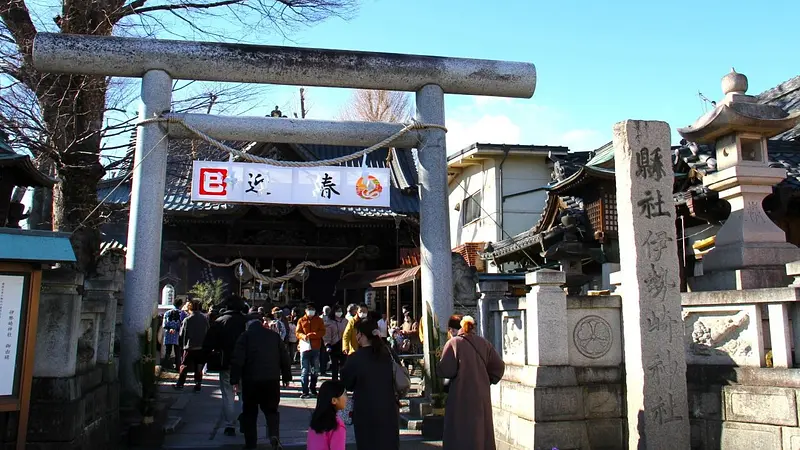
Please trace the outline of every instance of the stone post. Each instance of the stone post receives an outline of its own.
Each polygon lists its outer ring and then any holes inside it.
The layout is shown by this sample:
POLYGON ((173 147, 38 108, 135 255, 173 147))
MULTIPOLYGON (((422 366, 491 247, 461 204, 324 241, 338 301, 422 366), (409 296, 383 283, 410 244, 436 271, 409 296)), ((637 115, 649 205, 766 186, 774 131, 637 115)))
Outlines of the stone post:
POLYGON ((609 282, 611 294, 616 295, 621 295, 622 291, 621 292, 622 278, 622 272, 617 271, 609 273, 609 282))
POLYGON ((671 161, 669 125, 663 122, 627 120, 614 125, 615 168, 619 222, 620 267, 626 281, 621 285, 627 396, 628 449, 685 449, 690 448, 685 355, 679 285, 678 258, 676 250, 675 211, 672 200, 673 175, 671 161))
POLYGON ((80 335, 79 331, 81 318, 82 298, 79 290, 83 287, 83 274, 65 269, 43 271, 43 276, 41 289, 34 368, 34 377, 53 378, 66 378, 76 375, 78 342, 80 335))
MULTIPOLYGON (((418 153, 419 165, 420 209, 421 292, 423 309, 425 364, 426 370, 435 367, 435 356, 431 354, 433 347, 446 330, 448 321, 453 309, 452 262, 450 243, 447 204, 447 169, 445 139, 445 131, 440 129, 429 129, 424 132, 425 138, 418 153), (431 329, 427 325, 438 321, 438 330, 431 329), (428 316, 429 311, 433 313, 433 317, 428 316)), ((444 125, 444 92, 438 85, 425 85, 416 94, 417 119, 422 123, 444 125)))
POLYGON ((526 296, 527 311, 526 316, 528 321, 527 330, 527 364, 537 366, 569 366, 568 343, 569 335, 567 319, 567 307, 566 294, 562 286, 566 281, 566 274, 560 271, 545 269, 534 272, 526 273, 526 284, 531 286, 531 290, 526 296))
POLYGON ((508 281, 480 281, 478 284, 478 291, 480 295, 478 302, 477 314, 475 318, 477 322, 479 334, 486 339, 494 343, 494 337, 495 331, 492 326, 491 317, 491 313, 492 307, 497 305, 498 301, 504 297, 508 289, 508 281))
MULTIPOLYGON (((800 305, 793 303, 790 307, 790 312, 792 319, 791 335, 794 345, 794 361, 800 361, 800 305)), ((786 272, 789 277, 793 279, 793 283, 788 286, 800 289, 800 261, 795 261, 786 264, 786 272)))
MULTIPOLYGON (((153 123, 138 126, 134 163, 127 244, 126 272, 120 362, 120 376, 123 394, 137 398, 142 395, 141 381, 137 378, 135 368, 141 356, 140 337, 150 325, 154 308, 158 302, 164 189, 165 189, 168 141, 166 133, 161 124, 153 123)), ((171 109, 172 78, 165 71, 151 70, 144 74, 141 87, 142 102, 139 113, 139 120, 151 119, 171 109)))
POLYGON ((793 287, 800 287, 800 261, 795 261, 786 264, 786 272, 789 277, 793 278, 793 282, 788 286, 793 287))
POLYGON ((771 341, 773 358, 773 367, 782 368, 791 368, 793 364, 792 345, 792 336, 791 327, 789 319, 790 307, 790 303, 776 303, 767 305, 771 341))

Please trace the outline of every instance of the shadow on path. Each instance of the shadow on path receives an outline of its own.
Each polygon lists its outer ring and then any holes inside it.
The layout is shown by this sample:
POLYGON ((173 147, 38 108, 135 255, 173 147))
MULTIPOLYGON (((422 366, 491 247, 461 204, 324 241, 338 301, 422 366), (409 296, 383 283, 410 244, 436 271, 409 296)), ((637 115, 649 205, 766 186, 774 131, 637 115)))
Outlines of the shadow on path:
MULTIPOLYGON (((175 401, 169 413, 170 417, 179 417, 180 421, 172 432, 166 435, 162 449, 241 449, 244 443, 243 436, 237 432, 237 436, 231 437, 223 435, 224 427, 221 418, 221 395, 216 374, 209 373, 204 377, 202 392, 194 393, 192 389, 193 383, 187 381, 186 388, 182 391, 173 390, 173 382, 165 381, 159 386, 161 396, 172 396, 175 401)), ((300 399, 299 371, 294 369, 294 380, 288 388, 283 388, 280 407, 281 421, 280 439, 286 449, 304 449, 310 416, 316 403, 316 399, 300 399)), ((440 448, 441 444, 420 442, 420 432, 401 429, 402 449, 417 449, 440 448)), ((261 413, 259 419, 259 448, 270 449, 266 436, 266 423, 264 417, 261 413)), ((349 449, 355 449, 353 429, 351 425, 347 430, 349 449)), ((237 412, 241 410, 241 404, 237 399, 235 408, 237 412)))

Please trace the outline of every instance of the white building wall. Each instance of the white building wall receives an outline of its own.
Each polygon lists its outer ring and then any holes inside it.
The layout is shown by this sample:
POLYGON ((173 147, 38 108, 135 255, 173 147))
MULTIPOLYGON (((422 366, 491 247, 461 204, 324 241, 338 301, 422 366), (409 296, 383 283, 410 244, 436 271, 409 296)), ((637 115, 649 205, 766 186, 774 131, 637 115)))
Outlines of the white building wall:
POLYGON ((470 242, 494 242, 498 227, 494 222, 498 220, 497 209, 497 197, 495 183, 495 162, 491 160, 482 160, 480 165, 467 166, 456 180, 452 182, 449 188, 449 212, 451 231, 451 249, 459 245, 470 242), (480 218, 469 223, 463 223, 464 200, 477 192, 481 192, 482 196, 480 218), (460 211, 455 211, 456 205, 460 205, 460 211))
MULTIPOLYGON (((503 165, 503 195, 505 196, 541 188, 551 182, 551 170, 548 166, 546 156, 536 157, 509 157, 503 165)), ((543 189, 538 191, 512 197, 506 199, 502 206, 503 218, 503 233, 499 229, 495 242, 518 234, 528 230, 539 220, 546 201, 547 193, 543 189)), ((497 204, 501 201, 499 189, 497 195, 497 204)), ((499 181, 499 170, 496 177, 499 181)))

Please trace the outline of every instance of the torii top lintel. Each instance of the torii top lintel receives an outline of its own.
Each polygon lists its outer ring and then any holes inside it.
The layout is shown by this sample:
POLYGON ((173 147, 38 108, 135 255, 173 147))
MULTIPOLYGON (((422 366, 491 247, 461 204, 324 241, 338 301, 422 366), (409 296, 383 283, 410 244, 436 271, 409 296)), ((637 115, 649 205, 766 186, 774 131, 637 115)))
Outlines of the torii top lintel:
POLYGON ((174 79, 373 89, 404 91, 415 91, 428 84, 439 85, 445 93, 521 98, 532 98, 536 84, 536 68, 529 63, 352 51, 186 41, 39 33, 34 39, 33 64, 37 70, 44 72, 123 77, 141 77, 149 70, 164 70, 174 79))

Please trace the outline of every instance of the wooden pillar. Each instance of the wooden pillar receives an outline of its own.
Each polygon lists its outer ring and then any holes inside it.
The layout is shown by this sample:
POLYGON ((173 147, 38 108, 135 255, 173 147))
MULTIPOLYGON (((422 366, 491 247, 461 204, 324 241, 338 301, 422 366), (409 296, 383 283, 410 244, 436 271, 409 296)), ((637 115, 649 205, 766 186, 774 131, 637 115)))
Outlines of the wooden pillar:
MULTIPOLYGON (((401 313, 401 291, 400 286, 397 286, 397 296, 395 306, 396 316, 399 322, 399 318, 401 313)), ((387 320, 391 319, 387 316, 387 320)))
POLYGON ((386 290, 386 303, 385 308, 386 314, 388 319, 390 312, 390 291, 391 287, 387 285, 386 290))
MULTIPOLYGON (((418 317, 417 310, 417 286, 416 277, 412 282, 413 291, 412 298, 412 307, 413 315, 414 319, 421 319, 418 317)), ((399 313, 398 315, 398 321, 399 319, 399 313)))

